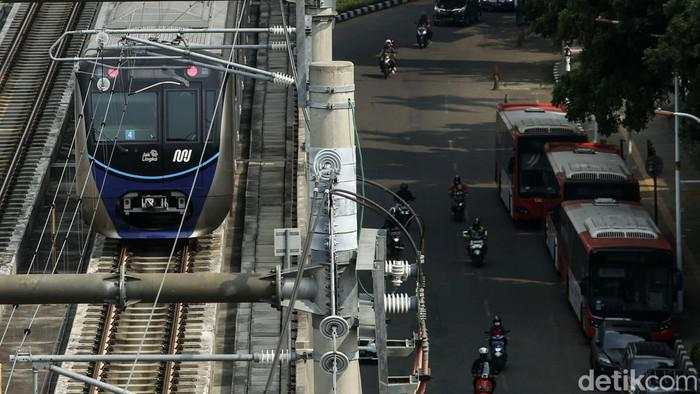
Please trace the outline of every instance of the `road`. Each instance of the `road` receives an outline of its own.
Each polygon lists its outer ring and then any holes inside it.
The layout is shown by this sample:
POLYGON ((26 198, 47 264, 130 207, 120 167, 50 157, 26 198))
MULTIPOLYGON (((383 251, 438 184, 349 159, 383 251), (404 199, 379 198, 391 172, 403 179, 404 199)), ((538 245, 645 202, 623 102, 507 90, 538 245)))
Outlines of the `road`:
MULTIPOLYGON (((523 48, 515 48, 516 34, 512 14, 485 14, 482 23, 469 27, 435 27, 434 41, 423 51, 415 46, 414 23, 423 11, 430 14, 431 2, 420 1, 338 24, 334 32, 334 59, 354 61, 356 68, 356 96, 359 131, 367 177, 394 187, 406 181, 417 198, 414 206, 427 224, 427 257, 429 328, 431 336, 431 364, 433 377, 428 390, 433 393, 471 393, 470 365, 476 356, 476 349, 485 343, 483 331, 487 329, 493 314, 499 314, 511 332, 508 369, 497 378, 498 393, 578 393, 577 382, 580 375, 588 372, 588 346, 568 305, 537 228, 515 228, 496 196, 493 180, 495 107, 508 93, 509 101, 549 100, 549 86, 539 84, 550 80, 552 62, 555 58, 548 43, 529 37, 523 48), (450 221, 447 186, 456 172, 473 187, 468 206, 471 215, 477 212, 489 230, 489 252, 486 266, 477 270, 469 264, 459 235, 463 225, 450 221), (399 45, 399 74, 387 80, 381 78, 377 64, 377 56, 383 40, 390 35, 399 45), (502 90, 492 91, 491 75, 496 65, 507 85, 502 90)), ((390 328, 390 338, 409 337, 410 325, 394 318, 390 328)), ((393 362, 390 375, 406 375, 406 363, 393 362)), ((367 224, 380 226, 380 219, 368 218, 367 224)), ((364 374, 365 381, 374 377, 369 367, 364 374)), ((388 199, 373 194, 388 206, 388 199)), ((377 390, 368 384, 365 393, 377 390)))

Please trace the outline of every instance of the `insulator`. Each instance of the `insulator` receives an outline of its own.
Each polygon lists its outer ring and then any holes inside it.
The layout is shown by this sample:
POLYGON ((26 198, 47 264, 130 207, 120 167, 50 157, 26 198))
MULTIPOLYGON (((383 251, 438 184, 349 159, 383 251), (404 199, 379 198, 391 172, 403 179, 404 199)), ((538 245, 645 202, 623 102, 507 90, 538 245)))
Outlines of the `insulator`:
MULTIPOLYGON (((260 359, 259 363, 264 364, 272 364, 274 360, 275 350, 267 349, 263 349, 260 353, 260 359)), ((289 353, 287 350, 282 349, 279 356, 279 362, 287 363, 290 360, 289 353)))
POLYGON ((335 331, 336 338, 340 338, 345 336, 349 331, 349 325, 347 321, 343 318, 339 316, 335 315, 331 315, 324 318, 320 323, 319 329, 324 336, 329 340, 333 340, 333 332, 335 331))
POLYGON ((415 308, 416 304, 415 297, 410 296, 404 293, 399 293, 397 294, 385 294, 384 297, 385 312, 389 314, 393 314, 406 313, 411 310, 415 308))
POLYGON ((335 370, 339 373, 343 372, 347 368, 349 364, 349 360, 347 356, 343 353, 338 351, 330 351, 323 354, 320 361, 321 367, 324 371, 330 374, 333 374, 335 364, 335 370))
MULTIPOLYGON (((274 26, 270 26, 268 30, 270 34, 279 35, 284 35, 285 33, 285 26, 275 25, 274 26)), ((295 28, 293 27, 287 27, 286 29, 288 33, 293 33, 295 32, 295 28)))
POLYGON ((271 41, 270 43, 269 41, 268 48, 271 50, 286 50, 287 48, 286 42, 282 41, 271 41))
POLYGON ((272 82, 279 85, 286 86, 294 85, 295 83, 295 79, 291 76, 285 74, 279 73, 273 73, 273 78, 272 82))

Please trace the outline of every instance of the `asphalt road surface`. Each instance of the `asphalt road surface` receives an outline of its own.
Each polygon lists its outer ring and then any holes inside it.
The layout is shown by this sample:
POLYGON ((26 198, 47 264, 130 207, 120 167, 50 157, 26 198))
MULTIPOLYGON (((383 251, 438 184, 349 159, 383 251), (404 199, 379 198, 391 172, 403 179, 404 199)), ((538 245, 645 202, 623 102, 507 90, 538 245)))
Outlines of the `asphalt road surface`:
MULTIPOLYGON (((431 13, 431 2, 420 1, 337 24, 334 34, 334 59, 353 61, 356 66, 356 87, 357 115, 366 176, 393 187, 405 181, 417 197, 414 207, 427 223, 427 256, 429 327, 431 338, 431 363, 433 378, 429 386, 430 393, 472 393, 469 369, 478 347, 487 343, 483 331, 487 329, 493 314, 499 314, 510 330, 508 369, 497 378, 497 393, 578 393, 577 382, 580 375, 588 372, 588 346, 566 301, 538 228, 515 228, 496 195, 493 179, 495 107, 508 93, 509 101, 548 101, 552 61, 556 58, 548 42, 529 38, 523 48, 516 48, 516 31, 512 14, 485 14, 482 22, 469 27, 435 27, 433 43, 421 51, 415 44, 415 23, 422 12, 431 13), (465 225, 450 221, 448 184, 457 172, 473 188, 468 203, 469 217, 478 214, 489 230, 489 250, 485 267, 476 269, 469 264, 460 234, 465 225), (384 39, 389 36, 399 44, 399 74, 385 81, 379 71, 377 57, 384 39), (506 85, 501 90, 493 92, 491 78, 497 66, 506 85)), ((392 318, 390 338, 410 338, 409 318, 392 318)), ((377 369, 364 368, 365 392, 377 392, 372 383, 377 369)), ((406 375, 409 363, 391 360, 391 375, 406 375)), ((380 219, 368 218, 366 224, 380 226, 380 219)), ((390 201, 375 194, 386 204, 390 201)))

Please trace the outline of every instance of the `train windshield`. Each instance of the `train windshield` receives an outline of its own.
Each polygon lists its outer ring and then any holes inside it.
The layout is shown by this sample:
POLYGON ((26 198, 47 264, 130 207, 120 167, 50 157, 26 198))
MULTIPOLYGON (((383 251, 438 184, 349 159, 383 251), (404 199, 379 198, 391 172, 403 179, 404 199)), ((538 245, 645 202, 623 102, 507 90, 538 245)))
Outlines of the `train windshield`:
POLYGON ((95 140, 107 141, 130 142, 153 142, 158 141, 157 114, 157 95, 153 92, 144 92, 127 96, 124 92, 114 92, 110 101, 110 92, 91 92, 92 111, 91 130, 95 140), (104 119, 104 129, 100 132, 100 125, 104 119))
POLYGON ((198 111, 197 104, 199 100, 197 98, 197 91, 193 90, 172 90, 166 92, 167 118, 167 140, 182 142, 184 141, 191 142, 197 141, 199 136, 199 130, 197 118, 198 111))

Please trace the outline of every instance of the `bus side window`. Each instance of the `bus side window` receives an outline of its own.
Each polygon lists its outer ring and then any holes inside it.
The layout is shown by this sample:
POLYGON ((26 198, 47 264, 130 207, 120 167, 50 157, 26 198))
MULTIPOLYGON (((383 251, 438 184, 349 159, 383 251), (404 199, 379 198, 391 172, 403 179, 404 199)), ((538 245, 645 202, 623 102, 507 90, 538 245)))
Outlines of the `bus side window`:
POLYGON ((511 156, 508 161, 507 170, 507 174, 512 177, 512 175, 514 171, 515 161, 515 157, 513 156, 511 156))

